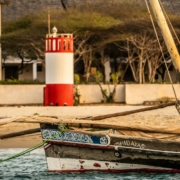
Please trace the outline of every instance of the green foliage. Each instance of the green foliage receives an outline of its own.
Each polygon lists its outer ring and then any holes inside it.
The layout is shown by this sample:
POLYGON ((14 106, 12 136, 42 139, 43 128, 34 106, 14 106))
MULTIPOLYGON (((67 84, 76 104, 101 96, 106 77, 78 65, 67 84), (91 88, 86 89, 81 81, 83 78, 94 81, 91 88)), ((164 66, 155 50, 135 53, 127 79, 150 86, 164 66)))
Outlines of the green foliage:
POLYGON ((107 29, 113 26, 121 23, 121 21, 119 20, 114 19, 114 18, 107 15, 101 15, 100 13, 96 12, 81 11, 72 9, 65 12, 64 11, 59 14, 57 12, 57 16, 60 17, 58 20, 54 20, 53 24, 55 24, 63 30, 63 31, 72 33, 78 31, 83 32, 87 31, 91 31, 101 29, 107 29))
POLYGON ((74 106, 78 106, 80 102, 80 95, 81 97, 78 87, 77 83, 75 86, 74 84, 74 106))
POLYGON ((79 90, 78 85, 80 82, 80 76, 78 74, 74 74, 74 83, 75 81, 74 90, 74 106, 78 106, 80 102, 80 94, 79 90))
MULTIPOLYGON (((114 19, 114 18, 107 15, 106 16, 101 14, 97 12, 93 12, 93 13, 86 11, 80 11, 73 9, 71 9, 67 11, 55 10, 51 10, 51 29, 54 25, 59 29, 59 33, 73 33, 79 31, 83 32, 82 31, 102 29, 107 29, 111 27, 121 23, 121 21, 119 20, 114 19)), ((3 22, 3 35, 6 36, 18 35, 20 40, 29 37, 42 37, 46 35, 48 31, 47 26, 47 11, 43 11, 41 12, 27 16, 27 15, 16 21, 3 22)))
POLYGON ((34 116, 39 116, 39 113, 34 113, 34 116))
MULTIPOLYGON (((38 57, 44 58, 41 52, 41 56, 39 50, 44 53, 45 49, 45 37, 48 32, 47 17, 47 11, 40 11, 42 12, 35 13, 31 15, 27 15, 18 20, 14 21, 4 21, 2 27, 2 35, 1 40, 3 49, 9 54, 14 56, 20 49, 27 53, 28 58, 32 58, 36 59, 38 57)), ((102 31, 107 30, 121 23, 121 21, 112 17, 107 15, 103 15, 97 11, 92 13, 87 10, 81 11, 83 10, 71 9, 67 10, 69 11, 59 10, 51 10, 51 29, 54 25, 58 28, 58 33, 75 33, 75 37, 79 37, 85 34, 89 34, 93 37, 96 33, 102 31)), ((94 40, 98 41, 97 42, 102 40, 99 38, 94 40)))
MULTIPOLYGON (((117 1, 112 4, 108 2, 105 3, 100 1, 101 6, 96 3, 78 8, 74 9, 68 9, 68 11, 60 10, 50 10, 51 18, 51 28, 55 25, 58 29, 60 33, 75 33, 79 36, 86 33, 98 36, 96 40, 100 42, 102 41, 100 37, 102 37, 106 43, 110 43, 119 39, 125 39, 128 32, 132 32, 132 25, 129 29, 129 20, 134 20, 135 14, 140 17, 142 23, 142 17, 145 17, 141 14, 146 14, 143 8, 136 3, 133 6, 125 2, 121 2, 117 1), (125 22, 125 16, 127 20, 125 22), (120 29, 121 33, 118 33, 120 29)), ((16 52, 18 48, 22 48, 27 49, 31 48, 31 43, 33 43, 39 47, 40 47, 43 52, 44 48, 44 42, 45 36, 48 32, 47 23, 47 10, 46 10, 40 12, 32 14, 27 15, 15 21, 3 21, 2 28, 2 38, 3 48, 7 50, 8 49, 12 52, 16 52)), ((130 22, 133 23, 133 27, 137 25, 137 21, 136 23, 130 22)))
POLYGON ((9 21, 5 23, 3 23, 3 29, 2 33, 5 34, 10 33, 21 30, 25 29, 30 28, 31 24, 32 24, 33 20, 31 16, 25 15, 27 16, 25 16, 18 20, 13 21, 9 21))
MULTIPOLYGON (((116 41, 120 39, 124 39, 131 34, 135 32, 139 32, 139 29, 143 29, 148 28, 149 31, 152 26, 149 19, 149 15, 145 7, 140 3, 115 0, 104 3, 104 0, 98 0, 98 3, 81 3, 85 5, 79 5, 74 9, 70 9, 69 7, 67 11, 57 9, 59 10, 50 9, 51 19, 51 28, 55 25, 58 29, 60 33, 75 33, 80 36, 85 33, 95 34, 99 36, 103 36, 104 40, 108 42, 110 38, 109 37, 113 36, 113 41, 116 41)), ((44 41, 45 35, 48 31, 47 24, 47 10, 45 10, 40 12, 27 15, 17 20, 13 21, 3 21, 2 28, 3 33, 2 39, 4 44, 3 47, 6 48, 9 43, 14 44, 8 49, 15 49, 15 47, 23 46, 25 48, 29 48, 32 42, 44 49, 44 41)), ((177 16, 171 14, 171 18, 177 26, 178 25, 177 16)), ((102 40, 98 38, 100 42, 102 40)))
MULTIPOLYGON (((150 21, 149 16, 145 7, 138 3, 133 3, 129 1, 123 0, 122 1, 116 0, 110 1, 98 0, 98 3, 89 3, 88 1, 83 5, 79 5, 74 9, 70 9, 69 7, 67 11, 57 9, 59 10, 50 9, 51 19, 51 29, 54 25, 58 28, 58 33, 73 33, 75 38, 74 45, 77 50, 83 40, 83 36, 88 35, 90 36, 86 42, 87 46, 92 46, 94 51, 100 47, 106 46, 106 54, 115 54, 115 56, 119 56, 118 52, 119 48, 113 44, 123 44, 125 39, 130 36, 138 33, 142 30, 152 31, 152 25, 150 21), (75 41, 79 38, 79 41, 75 41)), ((26 58, 35 59, 41 58, 39 59, 44 60, 45 45, 45 36, 48 32, 47 19, 47 10, 45 10, 40 12, 32 14, 27 15, 17 20, 13 21, 3 21, 2 26, 2 35, 1 39, 3 51, 6 50, 8 55, 15 55, 19 50, 23 50, 27 54, 26 58)), ((180 25, 179 17, 176 15, 171 15, 170 18, 175 25, 175 29, 179 29, 180 25)), ((118 74, 114 74, 116 75, 112 75, 113 83, 116 84, 118 83, 118 74)), ((100 83, 101 76, 97 77, 96 81, 100 83)), ((83 49, 87 51, 87 49, 83 49)))
POLYGON ((95 75, 94 75, 96 83, 100 83, 103 77, 102 73, 99 71, 97 71, 95 75))
POLYGON ((0 84, 46 84, 44 82, 29 80, 21 80, 13 79, 9 79, 7 80, 2 80, 1 79, 0 84))
POLYGON ((102 102, 105 103, 110 103, 114 102, 114 97, 116 92, 115 89, 118 82, 118 79, 120 75, 120 73, 115 73, 110 76, 112 77, 114 84, 114 90, 111 92, 109 85, 109 83, 107 84, 108 86, 109 91, 108 93, 107 89, 103 89, 103 88, 100 82, 101 82, 101 81, 103 77, 102 73, 99 71, 98 70, 94 76, 96 81, 96 82, 99 86, 100 87, 103 98, 102 102))
POLYGON ((74 81, 76 85, 79 84, 80 84, 80 76, 78 74, 74 74, 74 81))
POLYGON ((118 84, 120 75, 120 72, 115 72, 117 73, 113 73, 112 72, 111 77, 113 81, 113 84, 118 84))

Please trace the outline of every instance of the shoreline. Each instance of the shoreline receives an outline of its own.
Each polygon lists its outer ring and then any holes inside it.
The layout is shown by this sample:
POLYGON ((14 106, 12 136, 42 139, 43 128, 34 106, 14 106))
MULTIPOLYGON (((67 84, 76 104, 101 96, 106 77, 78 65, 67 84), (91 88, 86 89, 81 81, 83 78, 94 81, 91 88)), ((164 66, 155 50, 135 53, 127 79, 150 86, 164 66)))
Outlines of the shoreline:
MULTIPOLYGON (((52 116, 71 117, 83 117, 94 116, 110 114, 115 113, 119 113, 121 112, 133 110, 140 109, 147 107, 152 107, 150 106, 146 106, 140 105, 134 106, 136 105, 106 105, 90 106, 86 106, 82 105, 84 106, 62 106, 64 107, 56 106, 6 106, 0 107, 0 120, 1 122, 1 117, 9 117, 13 118, 14 117, 29 116, 38 115, 36 114, 43 116, 52 116)), ((160 113, 164 115, 179 115, 175 107, 176 106, 170 106, 168 107, 162 108, 154 110, 138 113, 136 114, 141 114, 145 115, 150 114, 154 114, 156 115, 160 113), (169 110, 167 112, 166 108, 167 109, 169 110)))

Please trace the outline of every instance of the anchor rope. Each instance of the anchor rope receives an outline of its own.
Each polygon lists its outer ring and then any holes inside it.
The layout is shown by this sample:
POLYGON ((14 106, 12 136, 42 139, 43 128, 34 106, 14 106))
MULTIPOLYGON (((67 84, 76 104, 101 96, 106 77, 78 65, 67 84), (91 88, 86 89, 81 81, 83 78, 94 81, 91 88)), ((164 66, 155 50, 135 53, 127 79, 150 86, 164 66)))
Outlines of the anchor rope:
POLYGON ((168 69, 167 63, 165 57, 161 44, 159 38, 155 25, 155 23, 154 23, 152 15, 150 9, 149 5, 147 1, 148 0, 145 0, 145 1, 149 15, 150 15, 150 19, 155 33, 158 43, 160 50, 162 54, 163 60, 165 64, 166 69, 168 74, 168 76, 170 80, 171 85, 175 96, 176 102, 178 105, 179 100, 178 100, 176 92, 174 87, 170 73, 168 69))
POLYGON ((67 127, 63 126, 65 125, 60 124, 59 123, 58 128, 61 130, 55 134, 55 135, 48 139, 36 145, 21 152, 9 157, 2 160, 0 160, 0 163, 11 160, 12 159, 19 157, 28 153, 42 146, 50 140, 54 139, 55 138, 59 135, 64 133, 67 129, 67 127))

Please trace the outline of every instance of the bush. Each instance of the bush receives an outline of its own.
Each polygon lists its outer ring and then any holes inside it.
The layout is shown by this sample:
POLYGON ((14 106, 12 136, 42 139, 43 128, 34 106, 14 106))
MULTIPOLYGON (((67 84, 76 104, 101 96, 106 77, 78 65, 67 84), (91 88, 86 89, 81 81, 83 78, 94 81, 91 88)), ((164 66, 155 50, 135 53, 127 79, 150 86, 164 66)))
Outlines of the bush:
POLYGON ((8 79, 6 80, 2 80, 1 79, 0 84, 45 84, 45 82, 36 81, 30 80, 22 80, 12 79, 8 79))

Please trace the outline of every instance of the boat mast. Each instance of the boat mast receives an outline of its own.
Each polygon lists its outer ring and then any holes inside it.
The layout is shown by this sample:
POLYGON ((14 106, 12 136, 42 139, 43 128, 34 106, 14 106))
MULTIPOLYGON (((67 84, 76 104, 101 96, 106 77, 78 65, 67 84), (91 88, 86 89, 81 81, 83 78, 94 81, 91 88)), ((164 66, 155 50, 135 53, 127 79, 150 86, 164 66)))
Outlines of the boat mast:
POLYGON ((160 5, 159 0, 149 0, 151 6, 155 17, 158 24, 161 30, 162 34, 163 37, 169 53, 171 57, 174 67, 176 68, 179 73, 180 71, 180 56, 175 43, 174 41, 171 33, 166 20, 163 13, 162 9, 160 5))

